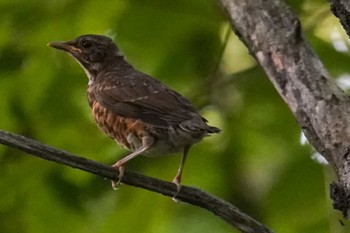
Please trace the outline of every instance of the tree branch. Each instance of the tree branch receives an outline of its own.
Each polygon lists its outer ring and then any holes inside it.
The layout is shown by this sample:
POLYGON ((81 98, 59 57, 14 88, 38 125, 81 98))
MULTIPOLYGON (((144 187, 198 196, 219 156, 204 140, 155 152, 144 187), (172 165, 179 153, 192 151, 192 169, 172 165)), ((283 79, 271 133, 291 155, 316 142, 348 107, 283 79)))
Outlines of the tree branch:
POLYGON ((347 0, 329 0, 330 4, 331 10, 335 16, 339 18, 340 22, 350 38, 350 2, 347 0))
POLYGON ((279 93, 288 105, 306 136, 315 149, 325 157, 334 169, 339 180, 331 185, 331 196, 334 202, 333 206, 342 211, 344 216, 348 216, 350 205, 350 111, 349 98, 336 85, 334 81, 330 78, 323 65, 304 37, 299 20, 289 7, 280 0, 219 0, 226 11, 235 32, 247 47, 251 53, 262 67, 279 93))
MULTIPOLYGON (((76 156, 67 152, 50 147, 32 139, 0 130, 0 144, 6 145, 17 149, 38 157, 85 171, 113 180, 118 180, 118 172, 110 166, 107 166, 88 159, 76 156)), ((206 209, 236 228, 245 233, 270 233, 273 232, 260 223, 249 216, 243 213, 236 207, 218 198, 208 194, 196 188, 183 186, 180 193, 175 197, 179 200, 206 209)), ((130 172, 126 172, 121 181, 125 184, 145 189, 162 194, 166 196, 173 197, 176 192, 176 187, 171 183, 139 174, 130 172)))

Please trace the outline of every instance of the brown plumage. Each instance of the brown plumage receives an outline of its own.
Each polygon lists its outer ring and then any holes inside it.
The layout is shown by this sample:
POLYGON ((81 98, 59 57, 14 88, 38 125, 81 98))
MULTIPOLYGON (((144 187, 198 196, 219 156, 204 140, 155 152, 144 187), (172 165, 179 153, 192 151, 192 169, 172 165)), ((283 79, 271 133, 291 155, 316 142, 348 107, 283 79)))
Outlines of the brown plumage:
POLYGON ((109 37, 98 35, 82 35, 71 41, 65 42, 55 42, 49 43, 50 46, 67 52, 75 58, 85 71, 89 79, 88 90, 88 101, 97 124, 108 136, 133 152, 112 165, 119 169, 119 184, 124 172, 124 164, 133 158, 141 154, 150 156, 182 151, 183 155, 178 172, 173 181, 176 185, 179 193, 182 172, 189 148, 207 135, 220 132, 218 128, 207 125, 207 121, 198 113, 187 99, 154 78, 137 70, 127 62, 118 48, 109 37))

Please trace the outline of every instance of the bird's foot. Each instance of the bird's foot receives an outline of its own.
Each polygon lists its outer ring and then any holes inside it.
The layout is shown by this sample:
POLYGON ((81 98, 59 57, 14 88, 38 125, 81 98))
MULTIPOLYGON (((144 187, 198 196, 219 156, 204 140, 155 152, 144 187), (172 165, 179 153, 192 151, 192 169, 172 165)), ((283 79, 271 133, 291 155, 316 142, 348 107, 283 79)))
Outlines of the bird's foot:
POLYGON ((118 179, 117 181, 113 180, 111 181, 112 185, 112 187, 114 190, 118 190, 118 186, 121 184, 121 180, 124 175, 124 166, 120 164, 118 162, 111 166, 114 168, 118 169, 119 172, 118 179))
POLYGON ((173 201, 178 202, 178 199, 176 197, 179 193, 181 190, 181 174, 179 175, 178 173, 173 180, 172 183, 176 185, 177 190, 175 194, 172 198, 173 201))

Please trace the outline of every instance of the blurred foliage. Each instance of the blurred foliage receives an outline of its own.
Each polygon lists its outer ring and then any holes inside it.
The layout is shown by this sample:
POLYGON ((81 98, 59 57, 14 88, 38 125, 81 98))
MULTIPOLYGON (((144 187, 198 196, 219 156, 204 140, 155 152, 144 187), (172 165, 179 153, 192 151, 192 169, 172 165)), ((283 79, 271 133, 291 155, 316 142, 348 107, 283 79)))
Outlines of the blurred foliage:
MULTIPOLYGON (((161 0, 87 1, 0 0, 0 128, 32 137, 45 143, 110 165, 127 152, 100 132, 92 119, 85 96, 87 80, 83 71, 76 62, 63 53, 45 46, 50 41, 71 39, 81 34, 94 33, 110 35, 114 38, 130 62, 139 69, 158 78, 189 98, 212 124, 223 128, 222 134, 208 138, 192 148, 184 173, 184 184, 196 186, 229 201, 279 233, 340 232, 349 230, 348 221, 343 228, 339 222, 342 218, 330 205, 328 183, 334 179, 330 168, 316 163, 309 157, 313 152, 311 146, 300 144, 300 130, 294 118, 261 69, 249 55, 247 50, 231 31, 223 13, 215 0, 167 1, 161 0)), ((210 213, 196 207, 174 202, 169 198, 136 188, 123 186, 117 191, 112 190, 109 181, 84 172, 41 160, 0 145, 0 233, 79 232, 160 232, 164 233, 187 232, 232 232, 232 228, 210 213)), ((350 70, 349 41, 335 17, 330 13, 328 2, 319 0, 286 1, 300 17, 308 39, 333 77, 347 77, 350 70)), ((128 169, 170 181, 175 174, 180 160, 179 155, 154 158, 139 157, 128 164, 128 169)))

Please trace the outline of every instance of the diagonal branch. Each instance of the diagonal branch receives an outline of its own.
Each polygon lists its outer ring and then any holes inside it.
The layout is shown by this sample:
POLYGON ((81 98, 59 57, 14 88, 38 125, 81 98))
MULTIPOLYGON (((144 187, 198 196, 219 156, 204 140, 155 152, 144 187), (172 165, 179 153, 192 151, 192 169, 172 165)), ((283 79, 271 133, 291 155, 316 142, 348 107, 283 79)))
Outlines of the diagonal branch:
POLYGON ((268 77, 291 110, 309 141, 319 153, 325 157, 334 169, 338 178, 338 182, 331 185, 331 195, 334 207, 342 211, 344 216, 349 216, 350 208, 350 106, 349 97, 339 89, 324 68, 322 63, 304 37, 301 25, 297 16, 280 0, 219 0, 227 13, 234 31, 246 46, 264 70, 268 77))
POLYGON ((335 16, 339 18, 340 22, 350 38, 350 2, 347 0, 329 0, 330 4, 331 10, 335 16))
MULTIPOLYGON (((50 147, 32 139, 0 130, 0 144, 6 145, 17 149, 38 157, 95 174, 99 176, 114 180, 118 180, 118 174, 116 170, 109 166, 104 165, 91 160, 74 155, 67 152, 50 147)), ((196 188, 183 186, 180 193, 175 197, 179 200, 206 209, 236 228, 245 233, 271 233, 272 231, 246 214, 242 213, 238 208, 218 198, 204 192, 196 188)), ((176 192, 176 187, 171 183, 139 174, 130 172, 126 172, 121 181, 125 184, 145 189, 162 194, 166 196, 173 197, 176 192)))

